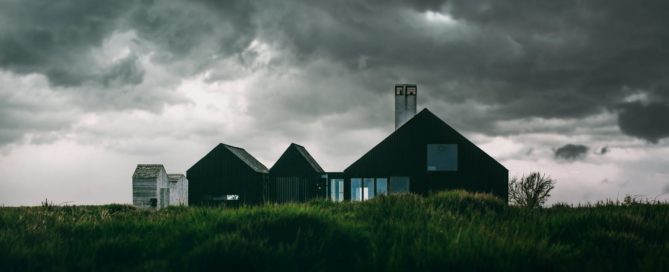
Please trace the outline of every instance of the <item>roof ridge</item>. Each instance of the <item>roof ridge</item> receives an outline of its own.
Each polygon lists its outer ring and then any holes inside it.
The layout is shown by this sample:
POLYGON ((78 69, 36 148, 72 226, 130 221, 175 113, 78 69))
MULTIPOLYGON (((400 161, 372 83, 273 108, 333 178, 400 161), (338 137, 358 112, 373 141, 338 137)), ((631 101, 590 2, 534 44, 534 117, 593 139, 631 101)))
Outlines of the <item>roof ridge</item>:
POLYGON ((269 171, 266 166, 259 161, 253 156, 244 149, 237 147, 224 144, 220 143, 227 149, 232 153, 241 160, 248 166, 254 170, 254 171, 264 173, 268 173, 269 171))

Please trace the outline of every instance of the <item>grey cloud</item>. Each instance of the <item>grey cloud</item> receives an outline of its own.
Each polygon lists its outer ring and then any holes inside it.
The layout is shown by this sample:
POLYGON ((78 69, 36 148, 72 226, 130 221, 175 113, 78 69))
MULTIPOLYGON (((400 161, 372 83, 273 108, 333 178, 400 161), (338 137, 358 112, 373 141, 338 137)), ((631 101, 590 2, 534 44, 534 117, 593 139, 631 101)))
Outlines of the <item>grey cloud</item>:
POLYGON ((1 25, 0 34, 0 68, 20 74, 38 73, 46 75, 52 85, 67 87, 80 86, 89 82, 107 85, 110 80, 115 81, 115 87, 126 85, 136 85, 142 82, 141 67, 130 59, 111 68, 95 60, 94 49, 99 48, 108 37, 117 32, 132 31, 138 33, 137 43, 142 47, 154 46, 153 60, 167 63, 187 59, 190 67, 178 71, 184 76, 200 71, 216 60, 230 54, 236 54, 248 46, 255 36, 251 6, 245 1, 198 1, 192 2, 170 1, 105 1, 95 2, 76 0, 58 1, 30 1, 4 1, 0 6, 1 25))
MULTIPOLYGON (((119 1, 97 2, 71 1, 6 1, 1 4, 0 68, 21 74, 39 73, 47 76, 52 85, 72 87, 83 93, 73 100, 102 109, 142 108, 155 110, 175 99, 167 93, 179 80, 208 70, 210 81, 224 81, 247 75, 244 71, 258 56, 247 50, 254 41, 262 41, 279 52, 265 67, 253 67, 252 73, 267 68, 267 78, 256 84, 249 107, 263 110, 250 112, 260 124, 276 125, 278 117, 315 120, 357 111, 359 117, 354 127, 379 127, 379 121, 388 121, 392 116, 384 111, 384 105, 367 106, 361 98, 385 98, 391 85, 398 82, 417 82, 421 91, 419 99, 431 106, 479 104, 485 107, 468 109, 473 113, 451 119, 472 131, 495 134, 494 122, 534 117, 551 118, 580 118, 616 108, 635 88, 664 97, 669 84, 666 78, 669 42, 666 27, 669 23, 669 3, 665 1, 634 3, 627 1, 566 1, 537 3, 533 1, 259 1, 119 1), (100 47, 111 34, 125 31, 136 32, 136 52, 110 66, 99 66, 90 50, 100 47), (172 85, 143 84, 148 74, 137 58, 150 53, 151 61, 173 73, 172 85), (338 68, 334 71, 309 71, 293 79, 296 83, 273 85, 272 78, 283 78, 287 70, 309 67, 315 63, 338 68), (429 22, 426 16, 428 11, 451 17, 453 22, 429 22), (264 94, 281 91, 301 97, 280 96, 270 103, 262 100, 264 94), (315 99, 309 103, 296 103, 294 99, 315 99), (286 88, 294 86, 300 90, 280 90, 282 85, 286 88), (149 93, 145 98, 134 92, 149 93), (342 93, 341 88, 356 88, 342 93)), ((653 141, 665 134, 637 132, 633 126, 621 124, 622 132, 653 141)), ((637 109, 632 108, 619 112, 623 120, 637 109)))
POLYGON ((662 192, 664 194, 669 194, 669 183, 667 184, 663 187, 662 192))
POLYGON ((633 102, 625 103, 620 106, 621 111, 618 116, 618 123, 623 133, 635 137, 640 138, 652 143, 657 143, 662 138, 669 137, 669 123, 667 119, 669 116, 669 103, 655 102, 647 103, 638 102, 633 102))
POLYGON ((129 8, 134 1, 98 1, 94 2, 76 0, 55 2, 35 0, 36 1, 3 1, 0 5, 0 15, 2 19, 0 26, 0 48, 0 67, 20 74, 37 73, 46 75, 52 84, 60 86, 75 86, 81 84, 95 74, 97 67, 90 53, 91 48, 99 46, 106 37, 117 29, 118 20, 129 8))
MULTIPOLYGON (((0 147, 22 140, 26 134, 49 135, 59 132, 68 127, 77 117, 78 111, 69 106, 70 101, 62 96, 46 88, 47 82, 42 77, 36 76, 31 76, 30 80, 14 80, 14 76, 10 74, 0 72, 0 147)), ((47 138, 54 139, 54 137, 43 137, 40 139, 35 138, 36 142, 48 142, 47 138)))
POLYGON ((610 152, 610 148, 607 146, 601 148, 600 149, 597 153, 597 154, 604 155, 610 152))
POLYGON ((121 60, 116 63, 105 72, 101 77, 101 82, 106 86, 122 86, 128 84, 136 85, 141 83, 143 79, 145 71, 139 62, 137 57, 131 55, 121 60))
POLYGON ((570 161, 584 158, 587 155, 588 147, 584 145, 567 144, 554 150, 554 154, 557 159, 561 159, 570 161))
MULTIPOLYGON (((450 1, 443 4, 437 2, 417 7, 401 2, 350 2, 345 5, 311 1, 307 4, 269 9, 261 26, 273 30, 269 37, 275 38, 305 61, 322 58, 345 64, 354 72, 362 55, 367 61, 366 69, 378 72, 376 80, 383 83, 404 80, 420 83, 423 88, 437 92, 429 98, 444 101, 455 102, 471 99, 496 107, 490 110, 487 118, 510 119, 529 117, 562 118, 578 118, 601 112, 619 103, 629 92, 626 86, 659 92, 661 86, 667 85, 665 64, 669 55, 663 48, 669 46, 665 25, 669 24, 669 16, 663 16, 669 5, 664 1, 652 1, 641 4, 624 1, 562 1, 554 3, 537 3, 530 1, 450 1), (457 22, 451 26, 429 25, 420 11, 433 10, 453 17, 457 22)), ((387 87, 368 90, 375 92, 387 91, 387 87)))

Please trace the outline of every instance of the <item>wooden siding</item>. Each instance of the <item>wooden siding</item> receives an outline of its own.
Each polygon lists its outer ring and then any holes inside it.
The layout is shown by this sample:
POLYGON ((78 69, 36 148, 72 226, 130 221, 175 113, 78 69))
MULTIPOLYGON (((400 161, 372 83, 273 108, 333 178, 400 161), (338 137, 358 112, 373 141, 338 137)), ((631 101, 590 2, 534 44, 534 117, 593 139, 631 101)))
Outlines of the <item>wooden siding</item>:
POLYGON ((177 205, 188 206, 188 182, 185 176, 181 176, 176 182, 172 181, 169 182, 170 196, 170 205, 177 205))
POLYGON ((144 208, 151 208, 150 201, 151 198, 157 198, 156 183, 156 179, 133 179, 133 205, 137 207, 144 208))

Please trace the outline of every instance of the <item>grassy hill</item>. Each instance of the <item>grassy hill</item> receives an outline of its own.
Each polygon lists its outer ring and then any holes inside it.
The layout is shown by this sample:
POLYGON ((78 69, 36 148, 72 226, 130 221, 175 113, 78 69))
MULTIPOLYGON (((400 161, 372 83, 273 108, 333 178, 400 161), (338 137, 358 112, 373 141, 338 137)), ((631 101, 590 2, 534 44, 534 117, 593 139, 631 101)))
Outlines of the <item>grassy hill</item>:
POLYGON ((380 197, 364 203, 336 203, 317 201, 303 204, 271 205, 238 208, 173 208, 157 211, 138 210, 125 205, 10 208, 0 208, 0 271, 29 270, 240 270, 336 270, 340 271, 375 270, 407 271, 426 270, 524 270, 571 271, 575 270, 624 271, 635 270, 660 271, 669 269, 669 205, 633 203, 623 204, 603 204, 575 208, 562 206, 538 210, 508 207, 500 200, 488 195, 459 192, 443 192, 429 197, 406 195, 380 197))

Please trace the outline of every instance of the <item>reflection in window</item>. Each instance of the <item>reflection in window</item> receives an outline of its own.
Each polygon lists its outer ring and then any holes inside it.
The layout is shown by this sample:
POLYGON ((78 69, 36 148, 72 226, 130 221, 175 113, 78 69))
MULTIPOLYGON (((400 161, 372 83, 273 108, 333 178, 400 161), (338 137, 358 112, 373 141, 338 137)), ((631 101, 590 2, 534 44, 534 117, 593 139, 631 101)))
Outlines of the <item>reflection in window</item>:
POLYGON ((239 195, 226 195, 226 200, 230 201, 234 201, 239 200, 239 195))
POLYGON ((362 185, 362 180, 359 178, 351 178, 351 201, 362 201, 362 194, 363 190, 362 185))
POLYGON ((377 178, 376 181, 376 194, 379 195, 387 195, 388 191, 388 186, 387 179, 385 178, 377 178))
POLYGON ((374 189, 374 179, 372 178, 365 178, 364 180, 362 193, 363 197, 363 200, 366 200, 374 198, 375 194, 374 189))
POLYGON ((330 198, 331 200, 336 202, 340 202, 344 200, 344 180, 342 179, 331 179, 330 182, 330 198))
POLYGON ((413 95, 415 96, 417 91, 416 86, 408 86, 406 90, 407 95, 413 95))
POLYGON ((410 189, 410 182, 409 177, 391 177, 390 180, 390 193, 406 193, 410 192, 409 187, 410 189))
POLYGON ((396 95, 404 95, 403 87, 401 86, 397 86, 396 89, 396 95))
POLYGON ((427 144, 427 171, 458 171, 457 150, 457 144, 427 144))

